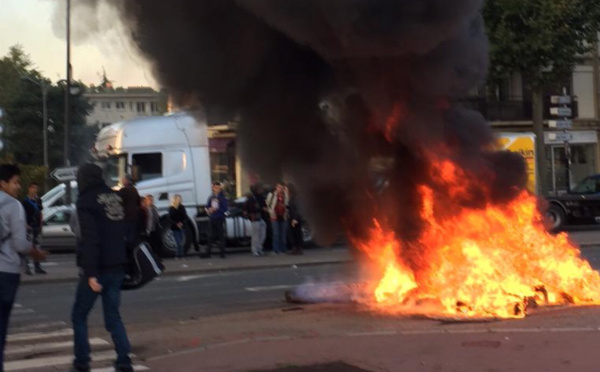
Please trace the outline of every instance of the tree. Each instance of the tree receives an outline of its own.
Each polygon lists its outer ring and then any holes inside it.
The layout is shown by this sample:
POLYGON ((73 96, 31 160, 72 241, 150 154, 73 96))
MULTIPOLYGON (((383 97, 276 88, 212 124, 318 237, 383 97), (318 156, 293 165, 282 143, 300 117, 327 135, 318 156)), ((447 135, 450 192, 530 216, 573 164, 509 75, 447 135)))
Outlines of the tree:
MULTIPOLYGON (((48 85, 47 103, 49 128, 48 138, 49 150, 49 166, 53 168, 61 165, 64 139, 64 84, 54 85, 32 67, 32 63, 20 45, 12 46, 7 55, 0 59, 0 106, 6 110, 6 117, 3 121, 5 128, 4 136, 5 144, 5 155, 14 158, 19 164, 36 165, 43 165, 43 129, 42 106, 42 91, 41 86, 23 78, 29 78, 34 81, 48 85)), ((95 129, 85 125, 85 119, 92 107, 83 96, 83 91, 71 98, 72 109, 71 120, 72 129, 71 138, 71 155, 74 165, 81 159, 87 156, 95 134, 95 129)))
POLYGON ((538 170, 538 191, 544 193, 542 175, 545 168, 545 151, 543 135, 543 91, 558 84, 571 74, 574 68, 591 50, 591 46, 595 44, 600 27, 600 2, 587 0, 486 0, 483 12, 490 44, 490 59, 489 82, 493 85, 515 73, 520 73, 528 87, 532 92, 532 108, 534 127, 536 137, 536 166, 538 170))

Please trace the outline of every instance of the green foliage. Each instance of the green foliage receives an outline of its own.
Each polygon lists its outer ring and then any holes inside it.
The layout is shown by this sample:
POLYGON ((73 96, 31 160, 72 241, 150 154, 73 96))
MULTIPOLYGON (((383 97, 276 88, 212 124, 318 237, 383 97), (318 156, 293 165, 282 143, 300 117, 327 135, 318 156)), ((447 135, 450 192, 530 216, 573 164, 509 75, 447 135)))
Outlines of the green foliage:
POLYGON ((20 176, 21 184, 21 196, 24 197, 27 193, 27 189, 30 183, 34 182, 38 184, 40 188, 40 195, 49 190, 44 190, 44 184, 46 171, 45 167, 41 166, 20 164, 16 163, 14 157, 10 155, 6 155, 0 159, 0 164, 17 164, 21 171, 21 178, 20 176))
POLYGON ((589 53, 600 29, 600 1, 594 0, 486 0, 483 13, 491 46, 489 80, 494 84, 516 72, 520 72, 529 86, 535 89, 555 84, 570 74, 577 63, 581 61, 582 57, 589 53))
MULTIPOLYGON (((9 53, 0 60, 0 106, 5 109, 6 116, 3 122, 5 129, 3 137, 5 144, 4 153, 13 155, 15 160, 20 164, 37 165, 43 165, 43 98, 41 84, 48 85, 47 101, 49 164, 50 169, 63 165, 64 131, 64 113, 65 109, 64 96, 65 88, 64 84, 53 84, 32 67, 32 63, 21 47, 17 45, 10 48, 9 53), (27 78, 39 83, 34 83, 27 78)), ((83 95, 85 87, 82 83, 78 85, 83 89, 77 94, 71 96, 71 138, 70 145, 72 163, 77 164, 79 160, 89 156, 89 149, 93 143, 96 132, 95 128, 88 127, 85 123, 86 117, 92 108, 83 95)))

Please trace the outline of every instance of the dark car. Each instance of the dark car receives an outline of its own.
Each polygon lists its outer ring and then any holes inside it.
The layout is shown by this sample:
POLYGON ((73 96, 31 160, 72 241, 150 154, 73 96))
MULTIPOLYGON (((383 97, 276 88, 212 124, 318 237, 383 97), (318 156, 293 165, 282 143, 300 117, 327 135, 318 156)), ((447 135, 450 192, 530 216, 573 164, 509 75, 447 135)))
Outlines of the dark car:
POLYGON ((577 224, 589 224, 600 223, 600 173, 586 177, 571 190, 567 194, 555 196, 547 196, 546 198, 550 205, 546 215, 552 224, 552 230, 559 230, 566 225, 577 224))

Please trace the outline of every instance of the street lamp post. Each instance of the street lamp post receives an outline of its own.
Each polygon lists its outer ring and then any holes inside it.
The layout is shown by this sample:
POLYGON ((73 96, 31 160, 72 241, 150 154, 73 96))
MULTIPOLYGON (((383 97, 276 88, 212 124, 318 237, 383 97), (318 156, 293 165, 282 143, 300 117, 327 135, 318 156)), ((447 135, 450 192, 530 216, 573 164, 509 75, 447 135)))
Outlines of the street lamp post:
POLYGON ((47 102, 47 98, 48 94, 49 86, 44 80, 38 81, 26 75, 23 79, 27 80, 37 85, 41 88, 42 94, 42 103, 43 107, 42 111, 43 121, 43 164, 45 168, 45 175, 44 182, 45 190, 48 191, 48 173, 49 169, 48 144, 48 123, 47 102))
POLYGON ((70 166, 70 146, 69 142, 70 138, 70 120, 71 112, 70 101, 71 79, 70 47, 70 0, 66 0, 66 48, 67 46, 66 54, 66 78, 65 101, 65 110, 64 117, 65 115, 64 134, 64 157, 63 161, 65 167, 70 166))

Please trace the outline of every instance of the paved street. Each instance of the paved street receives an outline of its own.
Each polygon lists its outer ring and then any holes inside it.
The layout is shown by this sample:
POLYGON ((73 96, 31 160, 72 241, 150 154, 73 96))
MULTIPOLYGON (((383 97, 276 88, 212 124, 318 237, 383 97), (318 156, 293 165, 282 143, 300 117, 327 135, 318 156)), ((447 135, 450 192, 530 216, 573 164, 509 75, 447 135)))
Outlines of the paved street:
MULTIPOLYGON (((123 293, 122 315, 129 330, 137 370, 170 371, 241 371, 278 366, 287 361, 291 364, 322 363, 344 360, 367 371, 394 371, 389 366, 395 359, 375 362, 365 354, 378 355, 372 345, 413 345, 414 350, 403 346, 402 363, 410 371, 467 371, 459 365, 439 361, 452 355, 452 347, 439 351, 448 343, 474 357, 482 350, 486 352, 492 350, 498 355, 481 361, 501 359, 519 349, 506 340, 514 340, 534 348, 542 342, 555 345, 567 334, 575 342, 600 337, 600 308, 563 309, 533 315, 523 320, 476 324, 446 324, 435 321, 410 317, 387 317, 374 314, 354 305, 318 305, 296 306, 284 302, 284 291, 307 282, 359 281, 358 271, 343 246, 335 249, 310 249, 302 257, 280 256, 253 258, 246 252, 233 253, 225 260, 201 260, 193 256, 182 262, 166 261, 170 273, 140 290, 123 293), (265 348, 274 352, 269 358, 254 358, 265 348), (306 350, 311 359, 290 350, 306 350), (204 360, 202 369, 195 365, 193 360, 204 360), (336 351, 335 345, 345 345, 342 354, 336 351), (421 358, 410 358, 410 349, 421 358), (234 351, 237 358, 227 358, 234 351), (537 333, 543 334, 542 341, 537 333)), ((19 291, 18 305, 12 320, 7 357, 7 371, 30 371, 41 372, 62 370, 71 360, 71 336, 69 315, 76 283, 72 276, 73 254, 52 255, 46 266, 51 274, 27 279, 19 291)), ((103 329, 101 307, 97 306, 90 318, 90 336, 95 356, 94 371, 105 371, 114 356, 109 336, 103 329)), ((582 253, 596 269, 600 270, 600 250, 599 233, 595 231, 580 231, 573 233, 574 239, 588 245, 582 247, 582 253)), ((512 369, 489 369, 501 371, 512 369)))

